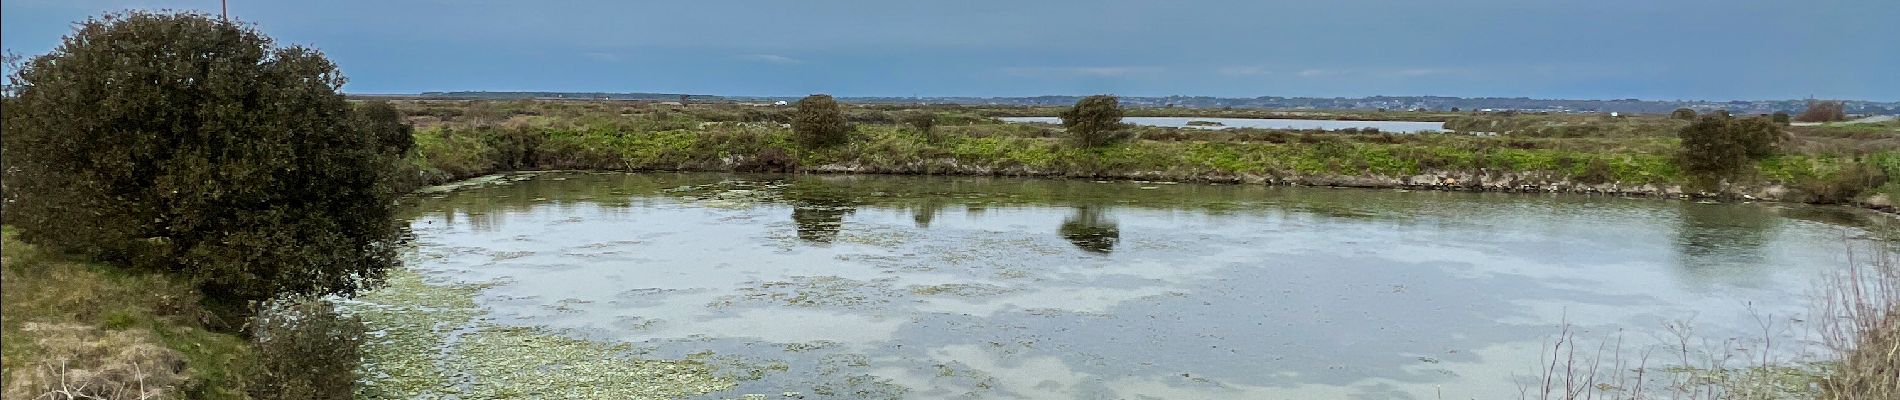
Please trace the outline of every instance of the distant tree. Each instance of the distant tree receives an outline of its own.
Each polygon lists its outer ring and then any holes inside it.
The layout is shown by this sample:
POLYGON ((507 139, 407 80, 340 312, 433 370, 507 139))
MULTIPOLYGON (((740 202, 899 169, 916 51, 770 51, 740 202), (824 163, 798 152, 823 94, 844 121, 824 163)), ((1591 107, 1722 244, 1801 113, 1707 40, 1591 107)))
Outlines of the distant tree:
POLYGON ((1459 107, 1451 107, 1449 111, 1454 113, 1459 112, 1461 111, 1459 107))
POLYGON ((796 141, 802 146, 814 148, 828 147, 842 144, 848 141, 849 126, 840 106, 831 95, 813 94, 798 101, 793 112, 792 124, 796 141))
POLYGON ((1790 115, 1786 112, 1776 112, 1771 115, 1771 120, 1776 123, 1780 125, 1785 126, 1790 125, 1791 121, 1790 115))
POLYGON ((1686 120, 1696 120, 1697 114, 1693 109, 1685 108, 1678 108, 1671 113, 1670 117, 1671 119, 1686 120))
POLYGON ((1824 101, 1810 100, 1807 104, 1807 108, 1798 116, 1794 118, 1796 121, 1809 122, 1825 122, 1842 121, 1846 120, 1843 103, 1838 101, 1824 101))
POLYGON ((1094 95, 1080 99, 1072 108, 1060 112, 1059 117, 1071 136, 1083 147, 1093 147, 1111 144, 1130 137, 1121 121, 1124 115, 1117 98, 1111 95, 1094 95))
POLYGON ((1691 176, 1709 184, 1736 177, 1749 170, 1754 161, 1773 155, 1777 150, 1784 137, 1779 125, 1764 117, 1732 118, 1723 113, 1701 116, 1693 123, 1677 132, 1682 144, 1678 156, 1679 165, 1691 176))
POLYGON ((390 163, 413 145, 398 111, 376 102, 355 110, 339 91, 345 78, 318 50, 295 46, 274 48, 271 39, 249 27, 202 14, 132 12, 85 20, 51 52, 31 59, 9 77, 20 93, 6 105, 3 143, 0 147, 7 219, 23 240, 60 251, 130 268, 169 271, 192 278, 220 310, 233 312, 248 301, 284 296, 351 295, 380 280, 397 261, 400 237, 390 163))

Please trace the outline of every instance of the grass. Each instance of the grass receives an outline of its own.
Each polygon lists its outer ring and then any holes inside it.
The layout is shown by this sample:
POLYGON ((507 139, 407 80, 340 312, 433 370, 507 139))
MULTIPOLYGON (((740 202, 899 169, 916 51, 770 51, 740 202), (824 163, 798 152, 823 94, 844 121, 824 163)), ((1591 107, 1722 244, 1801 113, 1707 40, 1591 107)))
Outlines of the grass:
POLYGON ((20 379, 22 372, 57 366, 59 358, 71 358, 72 365, 87 365, 98 371, 172 358, 182 360, 187 378, 165 391, 196 399, 245 399, 241 382, 244 369, 252 361, 247 342, 239 337, 207 329, 220 322, 199 306, 199 294, 183 281, 159 273, 129 273, 121 269, 70 260, 58 254, 50 254, 17 240, 13 231, 4 230, 4 254, 0 254, 0 334, 0 367, 7 378, 8 399, 22 393, 32 398, 45 392, 33 379, 20 379), (79 357, 85 353, 118 354, 117 358, 79 357), (159 351, 138 350, 143 346, 155 346, 159 351), (61 343, 75 338, 87 343, 61 343))
POLYGON ((1099 177, 1164 176, 1182 181, 1241 175, 1287 178, 1305 175, 1369 175, 1401 177, 1426 173, 1468 171, 1540 172, 1569 178, 1593 172, 1607 175, 1606 180, 1635 184, 1666 184, 1682 178, 1663 148, 1673 147, 1673 139, 1624 141, 1532 138, 1519 139, 1450 135, 1331 135, 1306 132, 1234 132, 1227 135, 1258 135, 1260 140, 1206 140, 1220 132, 1186 132, 1183 137, 1159 140, 1141 140, 1100 148, 1077 148, 1047 127, 1007 124, 979 124, 940 127, 935 141, 909 128, 892 125, 859 124, 850 143, 835 148, 799 149, 791 143, 789 130, 772 123, 716 123, 688 129, 639 130, 648 123, 560 123, 541 120, 510 128, 431 127, 417 132, 418 150, 411 160, 419 175, 438 182, 504 170, 494 165, 496 152, 485 137, 521 129, 542 139, 534 150, 535 169, 653 170, 732 170, 769 147, 793 153, 807 170, 829 165, 855 172, 915 174, 979 174, 1099 177))
POLYGON ((1567 322, 1542 348, 1541 362, 1531 374, 1520 376, 1521 399, 1571 400, 1592 399, 1621 400, 1653 399, 1750 400, 1792 399, 1863 400, 1900 398, 1900 261, 1889 242, 1881 241, 1863 248, 1846 248, 1846 264, 1823 279, 1812 306, 1811 323, 1795 333, 1786 325, 1777 325, 1773 316, 1756 315, 1761 327, 1760 337, 1724 339, 1713 343, 1696 334, 1688 322, 1670 322, 1664 326, 1671 334, 1662 345, 1630 346, 1621 335, 1585 344, 1567 322), (1819 353, 1801 351, 1808 344, 1818 345, 1819 353))
MULTIPOLYGON (((912 174, 1002 175, 1335 184, 1344 181, 1372 182, 1370 186, 1395 186, 1416 175, 1435 174, 1469 181, 1515 175, 1522 184, 1588 190, 1577 186, 1613 183, 1624 189, 1646 185, 1652 194, 1691 183, 1675 165, 1676 131, 1687 122, 1660 117, 1565 114, 1446 114, 1447 127, 1496 135, 1451 133, 1398 135, 1375 132, 1339 132, 1250 129, 1217 130, 1135 127, 1137 140, 1101 148, 1077 148, 1056 125, 999 123, 987 116, 1053 113, 1054 107, 847 106, 847 115, 857 122, 849 144, 831 148, 801 149, 793 144, 781 108, 728 105, 661 105, 630 102, 520 101, 498 103, 413 101, 403 103, 421 126, 411 166, 422 185, 514 169, 647 170, 717 171, 775 169, 752 166, 772 153, 796 155, 795 171, 912 174), (526 164, 500 162, 514 154, 494 146, 506 135, 524 136, 536 143, 526 164), (931 111, 940 123, 931 135, 895 123, 893 114, 931 111)), ((1758 162, 1756 174, 1735 179, 1728 195, 1763 194, 1759 187, 1791 188, 1782 200, 1838 203, 1900 198, 1900 184, 1882 184, 1887 176, 1900 176, 1900 132, 1887 123, 1791 128, 1784 154, 1758 162)), ((1160 109, 1130 113, 1259 117, 1290 116, 1343 119, 1395 118, 1390 112, 1223 110, 1160 109)), ((1415 116, 1440 114, 1399 112, 1415 116)))

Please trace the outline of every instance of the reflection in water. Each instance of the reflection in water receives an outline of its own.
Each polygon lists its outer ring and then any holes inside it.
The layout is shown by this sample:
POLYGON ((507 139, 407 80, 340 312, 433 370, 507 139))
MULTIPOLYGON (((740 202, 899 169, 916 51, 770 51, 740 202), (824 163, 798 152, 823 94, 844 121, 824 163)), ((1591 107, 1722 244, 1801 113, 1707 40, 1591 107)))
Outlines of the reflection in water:
POLYGON ((791 217, 796 225, 797 235, 800 239, 817 243, 830 243, 835 239, 842 224, 843 217, 854 210, 848 207, 816 206, 794 206, 791 217))
POLYGON ((706 354, 723 369, 757 377, 709 398, 733 398, 745 393, 797 392, 806 399, 930 398, 1439 398, 1509 398, 1524 367, 1539 365, 1540 342, 1563 321, 1597 332, 1630 332, 1630 338, 1659 336, 1656 320, 1695 317, 1698 332, 1745 333, 1757 325, 1752 306, 1779 316, 1798 314, 1804 283, 1833 256, 1834 225, 1776 218, 1800 206, 1707 205, 1583 196, 1543 196, 987 178, 854 176, 756 176, 712 174, 551 174, 415 199, 416 271, 446 282, 485 283, 475 299, 486 311, 484 323, 541 327, 579 337, 630 343, 664 359, 706 354), (1057 225, 1065 244, 1048 237, 1047 225, 1057 225), (1140 234, 1119 242, 1122 227, 1140 234))
POLYGON ((1105 217, 1106 212, 1105 208, 1099 206, 1085 205, 1076 208, 1074 214, 1064 220, 1059 229, 1059 234, 1079 248, 1085 251, 1105 254, 1110 253, 1121 237, 1119 227, 1113 219, 1105 217))
POLYGON ((1687 203, 1680 208, 1680 222, 1674 244, 1680 257, 1679 263, 1684 273, 1700 282, 1720 277, 1753 282, 1769 268, 1762 248, 1771 241, 1780 218, 1763 207, 1744 205, 1687 203))
POLYGON ((856 196, 847 188, 843 188, 829 184, 819 179, 802 179, 785 188, 784 195, 793 208, 791 216, 796 226, 797 234, 800 239, 816 243, 829 243, 835 240, 842 225, 844 216, 853 213, 858 202, 856 196))
POLYGON ((917 204, 909 206, 909 210, 912 214, 912 219, 916 227, 921 228, 928 228, 945 207, 945 200, 941 197, 933 195, 919 199, 917 204))

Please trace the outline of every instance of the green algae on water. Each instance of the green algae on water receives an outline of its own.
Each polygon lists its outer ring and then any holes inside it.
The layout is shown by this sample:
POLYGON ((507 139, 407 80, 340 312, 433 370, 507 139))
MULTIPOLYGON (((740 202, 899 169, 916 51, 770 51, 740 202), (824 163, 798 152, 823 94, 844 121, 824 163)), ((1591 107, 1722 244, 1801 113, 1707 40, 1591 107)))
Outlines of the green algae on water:
POLYGON ((361 318, 373 332, 365 343, 358 399, 498 399, 527 398, 602 399, 673 399, 689 397, 730 389, 735 385, 733 378, 717 374, 714 367, 697 360, 663 360, 638 358, 631 344, 607 343, 568 338, 542 328, 502 326, 479 318, 485 312, 474 302, 474 295, 489 285, 430 284, 420 274, 406 269, 391 272, 387 286, 345 303, 345 308, 361 318))

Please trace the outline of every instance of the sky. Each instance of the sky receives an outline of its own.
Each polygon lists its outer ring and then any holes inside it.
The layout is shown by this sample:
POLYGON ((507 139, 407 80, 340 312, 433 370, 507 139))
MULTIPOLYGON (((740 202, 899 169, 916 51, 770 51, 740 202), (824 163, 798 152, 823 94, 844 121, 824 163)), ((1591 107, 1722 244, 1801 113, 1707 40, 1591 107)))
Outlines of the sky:
MULTIPOLYGON (((1717 100, 1821 98, 1900 101, 1900 0, 1230 0, 1226 1, 1062 0, 855 1, 355 0, 301 1, 230 0, 230 15, 255 25, 281 43, 321 48, 350 79, 344 90, 353 93, 408 93, 469 90, 508 91, 644 92, 774 96, 826 93, 843 96, 1010 96, 1112 94, 1132 96, 1190 95, 1223 97, 1421 95, 1592 99, 1717 100)), ((110 11, 134 9, 202 10, 217 14, 219 1, 0 0, 0 48, 28 56, 50 52, 78 21, 110 11)))

